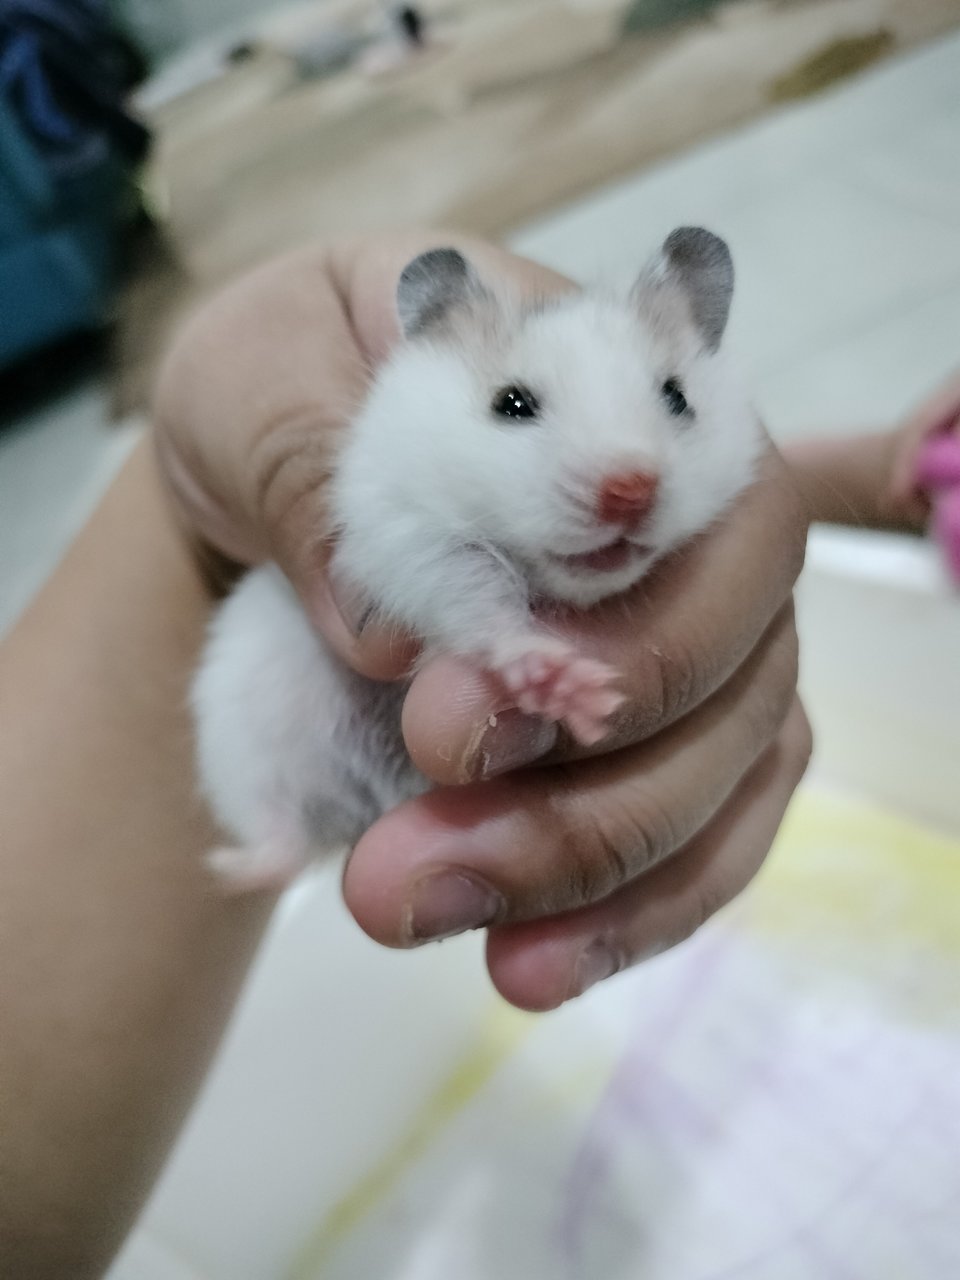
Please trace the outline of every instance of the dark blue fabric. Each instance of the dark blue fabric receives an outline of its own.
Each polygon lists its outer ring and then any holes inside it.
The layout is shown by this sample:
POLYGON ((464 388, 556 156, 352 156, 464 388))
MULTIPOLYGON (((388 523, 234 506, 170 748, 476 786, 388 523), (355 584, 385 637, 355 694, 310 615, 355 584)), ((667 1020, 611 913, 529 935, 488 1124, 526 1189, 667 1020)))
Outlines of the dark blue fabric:
POLYGON ((105 0, 0 0, 0 367, 53 338, 96 323, 102 318, 113 274, 118 227, 129 202, 130 174, 147 149, 148 131, 125 111, 125 97, 145 68, 138 54, 113 28, 105 0))
POLYGON ((127 41, 114 31, 105 0, 0 0, 0 94, 11 102, 44 158, 55 170, 69 173, 97 164, 114 151, 133 163, 144 155, 148 139, 146 130, 123 110, 127 93, 144 71, 143 63, 127 41))

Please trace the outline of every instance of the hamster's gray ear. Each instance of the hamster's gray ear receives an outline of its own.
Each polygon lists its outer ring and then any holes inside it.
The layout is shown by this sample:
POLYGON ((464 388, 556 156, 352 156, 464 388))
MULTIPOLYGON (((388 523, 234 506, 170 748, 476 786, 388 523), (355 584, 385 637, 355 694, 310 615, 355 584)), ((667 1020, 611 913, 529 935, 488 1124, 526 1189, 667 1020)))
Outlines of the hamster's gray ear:
POLYGON ((409 263, 400 276, 397 291, 397 308, 404 335, 409 338, 442 325, 453 309, 465 304, 483 291, 468 261, 454 248, 442 248, 425 252, 409 263))
POLYGON ((655 310, 661 313, 672 309, 668 303, 679 293, 685 301, 689 315, 708 352, 719 349, 728 320, 734 285, 734 267, 729 249, 724 239, 702 228, 681 226, 668 236, 655 260, 638 281, 637 291, 641 302, 652 301, 655 310))

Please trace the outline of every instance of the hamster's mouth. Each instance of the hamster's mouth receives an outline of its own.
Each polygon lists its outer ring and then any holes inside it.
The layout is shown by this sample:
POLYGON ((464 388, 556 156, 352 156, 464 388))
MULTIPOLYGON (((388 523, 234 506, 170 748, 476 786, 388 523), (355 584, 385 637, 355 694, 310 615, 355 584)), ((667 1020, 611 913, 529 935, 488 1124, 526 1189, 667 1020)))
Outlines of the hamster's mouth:
POLYGON ((597 574, 617 572, 625 568, 633 559, 649 555, 652 549, 622 537, 612 543, 593 551, 571 555, 559 555, 552 558, 569 571, 597 574))

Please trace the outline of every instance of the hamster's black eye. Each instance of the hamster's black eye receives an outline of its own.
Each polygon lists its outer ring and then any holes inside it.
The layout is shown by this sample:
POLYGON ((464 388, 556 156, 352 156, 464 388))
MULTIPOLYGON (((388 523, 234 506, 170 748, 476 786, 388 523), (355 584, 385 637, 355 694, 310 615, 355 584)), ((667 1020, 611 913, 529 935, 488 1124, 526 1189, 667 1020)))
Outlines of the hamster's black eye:
POLYGON ((494 413, 503 417, 522 420, 529 420, 534 418, 538 415, 540 407, 538 402, 531 392, 524 388, 516 385, 512 385, 497 392, 493 399, 491 407, 494 413))
POLYGON ((675 416, 682 416, 690 412, 690 407, 679 382, 676 378, 671 378, 662 383, 661 394, 671 414, 675 416))

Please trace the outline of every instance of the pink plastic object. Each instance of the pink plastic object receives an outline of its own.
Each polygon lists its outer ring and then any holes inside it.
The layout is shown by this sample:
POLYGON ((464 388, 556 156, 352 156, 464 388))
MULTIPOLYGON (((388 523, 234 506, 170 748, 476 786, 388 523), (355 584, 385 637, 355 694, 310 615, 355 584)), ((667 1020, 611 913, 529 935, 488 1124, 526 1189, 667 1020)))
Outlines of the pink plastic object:
POLYGON ((931 530, 944 551, 949 570, 955 582, 960 586, 960 435, 955 431, 936 434, 927 441, 918 458, 916 477, 917 486, 928 494, 933 509, 931 530))

